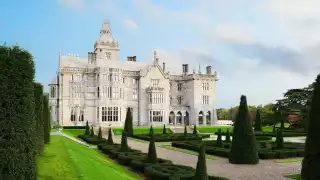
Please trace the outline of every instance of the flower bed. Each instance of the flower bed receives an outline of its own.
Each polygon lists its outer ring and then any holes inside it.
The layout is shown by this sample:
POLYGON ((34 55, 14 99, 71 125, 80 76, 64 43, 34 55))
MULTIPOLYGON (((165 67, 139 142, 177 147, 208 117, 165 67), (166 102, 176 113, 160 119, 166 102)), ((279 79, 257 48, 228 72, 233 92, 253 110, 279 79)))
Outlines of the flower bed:
MULTIPOLYGON (((304 144, 302 143, 290 143, 286 142, 284 143, 284 147, 281 149, 277 149, 275 143, 271 142, 257 142, 257 146, 258 150, 259 158, 264 159, 277 159, 293 157, 303 157, 304 155, 304 144)), ((203 141, 206 145, 206 153, 223 157, 228 157, 229 155, 231 143, 224 143, 222 147, 218 147, 216 144, 216 141, 203 141)), ((172 146, 175 147, 189 150, 196 151, 200 148, 201 141, 187 141, 183 142, 172 142, 172 146)))

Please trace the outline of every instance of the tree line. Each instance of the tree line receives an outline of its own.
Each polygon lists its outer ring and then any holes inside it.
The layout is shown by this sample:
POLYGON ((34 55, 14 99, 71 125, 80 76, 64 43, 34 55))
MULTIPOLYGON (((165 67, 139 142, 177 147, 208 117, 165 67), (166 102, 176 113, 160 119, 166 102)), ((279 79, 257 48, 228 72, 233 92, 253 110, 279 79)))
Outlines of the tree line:
POLYGON ((51 127, 50 121, 50 112, 48 98, 48 94, 43 94, 43 85, 39 83, 35 82, 35 65, 33 56, 27 51, 17 46, 8 47, 4 45, 0 47, 0 134, 0 179, 13 180, 22 179, 29 180, 33 180, 37 179, 37 169, 36 158, 44 149, 44 144, 49 143, 51 127))
MULTIPOLYGON (((268 103, 270 104, 256 106, 250 105, 248 107, 250 118, 252 120, 256 119, 254 118, 258 108, 260 111, 261 116, 264 125, 271 125, 276 123, 282 121, 288 122, 287 116, 293 111, 300 111, 300 123, 302 127, 305 127, 308 119, 308 112, 311 102, 311 98, 314 86, 314 82, 306 87, 295 89, 290 89, 286 91, 281 99, 276 100, 276 103, 268 103)), ((217 113, 218 119, 223 120, 235 120, 237 112, 238 106, 232 107, 228 109, 223 108, 217 109, 217 113)))

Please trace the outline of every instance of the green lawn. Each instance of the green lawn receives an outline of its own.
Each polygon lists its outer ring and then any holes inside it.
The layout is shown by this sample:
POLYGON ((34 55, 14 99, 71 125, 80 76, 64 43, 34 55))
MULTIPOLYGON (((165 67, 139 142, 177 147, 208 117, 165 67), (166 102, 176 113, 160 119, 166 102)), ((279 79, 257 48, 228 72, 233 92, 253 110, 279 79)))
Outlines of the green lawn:
POLYGON ((58 130, 55 129, 51 129, 51 132, 56 132, 58 130))
POLYGON ((298 162, 302 162, 303 158, 292 158, 288 159, 280 159, 274 161, 277 163, 283 163, 298 162))
POLYGON ((37 160, 38 168, 38 180, 76 180, 94 180, 98 179, 105 180, 115 179, 126 180, 132 180, 143 179, 143 178, 132 172, 122 166, 111 160, 95 149, 91 149, 58 135, 54 136, 51 136, 51 143, 45 146, 45 150, 42 154, 38 156, 37 160))
POLYGON ((63 129, 62 132, 73 137, 78 138, 78 135, 83 135, 85 133, 85 129, 63 129))
POLYGON ((301 180, 302 178, 301 179, 301 174, 292 174, 294 175, 290 175, 284 176, 290 178, 294 180, 301 180))
MULTIPOLYGON (((150 129, 149 127, 136 127, 133 129, 134 133, 135 134, 148 134, 150 129)), ((163 132, 163 128, 161 127, 153 127, 153 130, 155 134, 161 134, 163 132)), ((112 128, 113 131, 115 135, 121 135, 123 130, 123 128, 112 128)), ((167 128, 167 133, 168 133, 172 132, 168 129, 170 128, 167 128)))
POLYGON ((231 133, 233 129, 233 126, 204 126, 202 127, 197 127, 197 130, 201 133, 214 133, 218 131, 220 128, 222 132, 226 132, 228 128, 231 133))

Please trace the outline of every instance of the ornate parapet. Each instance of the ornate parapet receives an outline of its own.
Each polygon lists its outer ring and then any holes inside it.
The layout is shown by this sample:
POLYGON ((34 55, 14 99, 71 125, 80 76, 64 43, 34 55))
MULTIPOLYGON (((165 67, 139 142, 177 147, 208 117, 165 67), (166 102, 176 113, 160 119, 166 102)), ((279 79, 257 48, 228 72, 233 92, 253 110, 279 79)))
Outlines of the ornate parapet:
POLYGON ((153 92, 162 92, 166 89, 162 87, 147 87, 146 90, 146 92, 152 93, 153 92))

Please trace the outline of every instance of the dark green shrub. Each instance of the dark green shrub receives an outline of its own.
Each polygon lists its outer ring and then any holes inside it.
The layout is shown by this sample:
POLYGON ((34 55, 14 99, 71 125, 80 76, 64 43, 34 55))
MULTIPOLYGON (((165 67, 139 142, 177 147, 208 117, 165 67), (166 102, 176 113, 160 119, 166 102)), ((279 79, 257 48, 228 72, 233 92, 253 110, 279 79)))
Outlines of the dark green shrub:
POLYGON ((112 131, 111 126, 108 131, 108 135, 107 144, 111 145, 114 144, 112 136, 112 131))
MULTIPOLYGON (((144 172, 146 167, 147 167, 154 164, 155 163, 150 163, 145 159, 143 160, 132 160, 131 165, 130 163, 130 167, 140 172, 144 172)), ((158 158, 156 164, 171 164, 173 163, 169 160, 166 160, 164 159, 158 158)))
POLYGON ((35 137, 36 149, 37 153, 39 153, 43 151, 44 147, 44 110, 43 90, 43 86, 39 83, 34 83, 34 90, 35 108, 35 116, 36 128, 35 137))
POLYGON ((151 136, 155 134, 154 133, 152 125, 151 126, 149 132, 150 137, 151 136))
POLYGON ((44 143, 47 144, 50 142, 51 125, 51 116, 49 106, 49 95, 47 94, 46 93, 43 97, 43 128, 42 128, 44 132, 44 143))
POLYGON ((261 131, 262 132, 263 131, 262 126, 262 121, 260 115, 260 111, 261 110, 257 109, 255 121, 255 126, 254 130, 257 131, 261 131))
POLYGON ((157 156, 155 144, 154 139, 153 135, 149 144, 148 150, 147 161, 148 163, 152 163, 153 164, 157 162, 157 156))
POLYGON ((276 143, 277 147, 277 149, 283 149, 284 145, 284 141, 282 133, 282 130, 280 129, 278 129, 275 143, 276 143))
POLYGON ((37 179, 36 150, 36 132, 35 110, 34 87, 34 83, 35 69, 32 55, 27 51, 17 46, 8 47, 6 46, 0 46, 0 117, 0 179, 7 180, 17 180, 28 179, 33 180, 37 179))
MULTIPOLYGON (((202 145, 201 145, 198 157, 198 163, 197 161, 196 171, 193 179, 196 180, 208 180, 207 168, 206 164, 205 151, 205 146, 203 142, 202 145)), ((221 133, 221 128, 220 130, 220 135, 221 133)))
POLYGON ((187 126, 185 124, 184 129, 184 136, 187 136, 188 132, 187 134, 187 126))
POLYGON ((229 129, 227 129, 226 136, 226 140, 224 141, 228 143, 232 141, 231 140, 229 129))
POLYGON ((198 133, 197 128, 195 123, 193 131, 193 135, 198 135, 198 133))
POLYGON ((63 126, 63 129, 86 129, 86 126, 63 126))
POLYGON ((163 134, 167 134, 166 129, 166 127, 164 123, 163 130, 163 134))
POLYGON ((255 135, 253 132, 251 121, 249 117, 249 115, 246 97, 242 94, 240 104, 236 118, 235 124, 233 130, 233 138, 230 152, 229 157, 229 162, 233 164, 257 164, 259 161, 258 152, 257 152, 255 135))
POLYGON ((305 147, 305 155, 303 160, 301 174, 303 179, 307 180, 320 179, 320 173, 319 169, 320 165, 320 143, 319 139, 320 133, 319 134, 320 126, 320 74, 319 74, 316 79, 315 83, 309 112, 309 119, 307 131, 307 135, 305 147))
POLYGON ((119 153, 117 159, 119 163, 119 164, 124 165, 130 165, 133 160, 139 160, 141 161, 146 159, 147 155, 147 154, 139 152, 126 152, 122 153, 119 153))
POLYGON ((79 135, 78 137, 85 141, 86 142, 90 144, 97 145, 106 143, 106 139, 102 138, 103 139, 99 139, 98 136, 93 136, 79 135))
POLYGON ((121 152, 128 152, 129 151, 129 147, 127 141, 127 136, 126 132, 122 132, 121 144, 120 151, 121 152))
POLYGON ((102 140, 102 132, 101 127, 99 127, 98 138, 100 140, 102 140))
MULTIPOLYGON (((207 134, 203 134, 197 135, 189 134, 185 136, 185 135, 180 133, 176 133, 174 134, 155 134, 153 135, 155 140, 155 142, 162 142, 179 141, 197 140, 200 140, 204 138, 208 138, 211 136, 207 134)), ((135 135, 132 136, 132 137, 137 139, 146 140, 144 141, 149 141, 151 140, 151 136, 148 134, 139 134, 135 135)))
POLYGON ((91 133, 90 136, 93 137, 94 137, 95 133, 94 135, 94 130, 92 125, 91 129, 91 133))
POLYGON ((272 133, 275 134, 276 134, 276 128, 274 124, 273 126, 272 133))
POLYGON ((86 134, 83 134, 89 136, 90 134, 90 129, 88 121, 87 120, 86 125, 85 130, 86 128, 85 133, 86 134))
POLYGON ((218 148, 219 147, 223 147, 223 143, 222 138, 221 129, 218 130, 217 143, 218 148))
POLYGON ((281 124, 280 128, 281 130, 285 129, 284 122, 284 120, 281 120, 281 124))
POLYGON ((124 129, 123 131, 127 133, 128 137, 129 136, 133 135, 133 123, 132 114, 129 106, 127 109, 127 110, 125 122, 124 129))

